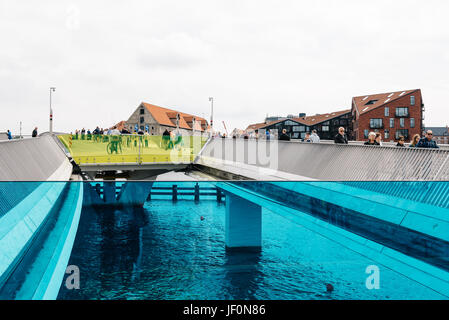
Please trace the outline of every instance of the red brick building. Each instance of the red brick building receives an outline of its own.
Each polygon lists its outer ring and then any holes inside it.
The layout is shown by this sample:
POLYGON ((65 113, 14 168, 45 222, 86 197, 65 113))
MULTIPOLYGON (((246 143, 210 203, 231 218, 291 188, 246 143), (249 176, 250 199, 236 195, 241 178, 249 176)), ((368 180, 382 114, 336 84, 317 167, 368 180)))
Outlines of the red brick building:
POLYGON ((400 136, 404 136, 406 141, 411 139, 416 134, 422 134, 423 128, 423 118, 424 106, 420 89, 361 96, 353 98, 351 112, 353 120, 353 129, 350 135, 351 140, 357 140, 362 141, 368 139, 368 133, 372 131, 381 133, 384 141, 397 141, 400 136))

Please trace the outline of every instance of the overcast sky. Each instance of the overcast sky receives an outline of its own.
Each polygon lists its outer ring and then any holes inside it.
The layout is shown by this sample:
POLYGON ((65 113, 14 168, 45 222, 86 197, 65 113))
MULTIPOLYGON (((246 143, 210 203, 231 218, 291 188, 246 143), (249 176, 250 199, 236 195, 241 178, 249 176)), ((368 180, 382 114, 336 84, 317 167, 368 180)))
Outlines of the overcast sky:
POLYGON ((49 86, 57 87, 53 98, 54 130, 67 132, 83 127, 92 129, 97 125, 105 127, 126 119, 142 101, 210 118, 209 95, 215 98, 214 122, 218 130, 223 130, 222 120, 230 131, 235 127, 244 128, 251 123, 263 121, 266 115, 309 114, 323 113, 350 108, 352 96, 421 88, 426 109, 426 126, 444 126, 449 123, 449 1, 360 1, 297 1, 212 1, 43 1, 0 1, 0 132, 9 129, 18 134, 19 122, 23 121, 23 132, 29 134, 35 125, 42 132, 48 130, 49 86))

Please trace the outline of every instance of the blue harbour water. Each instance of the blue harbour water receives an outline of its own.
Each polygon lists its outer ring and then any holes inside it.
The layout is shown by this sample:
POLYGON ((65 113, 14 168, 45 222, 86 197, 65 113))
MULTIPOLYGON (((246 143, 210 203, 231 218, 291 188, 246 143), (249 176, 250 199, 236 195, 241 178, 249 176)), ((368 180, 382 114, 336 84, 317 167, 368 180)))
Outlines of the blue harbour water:
POLYGON ((69 263, 80 268, 80 290, 69 290, 62 283, 58 299, 287 299, 437 299, 442 298, 436 292, 349 249, 322 235, 308 229, 296 221, 265 209, 262 212, 262 252, 226 252, 225 247, 225 205, 212 199, 196 202, 189 200, 170 201, 154 199, 146 202, 143 209, 83 208, 80 224, 69 263), (381 275, 380 290, 368 290, 365 283, 368 276, 365 272, 368 265, 379 265, 381 275), (326 284, 331 284, 335 290, 327 293, 326 284))

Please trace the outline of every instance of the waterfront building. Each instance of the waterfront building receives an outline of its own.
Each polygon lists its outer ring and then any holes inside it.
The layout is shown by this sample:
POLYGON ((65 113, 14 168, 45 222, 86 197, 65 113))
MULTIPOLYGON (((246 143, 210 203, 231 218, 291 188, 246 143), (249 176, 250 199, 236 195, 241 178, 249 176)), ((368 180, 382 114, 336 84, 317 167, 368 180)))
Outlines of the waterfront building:
POLYGON ((263 131, 270 130, 270 132, 274 132, 280 135, 284 128, 291 139, 303 139, 306 133, 317 129, 317 133, 321 139, 328 140, 332 140, 337 133, 339 127, 344 127, 346 131, 351 130, 352 121, 351 120, 351 110, 343 110, 330 113, 322 114, 318 114, 311 116, 306 116, 306 114, 300 114, 300 117, 288 117, 275 121, 253 124, 247 127, 247 131, 263 131))
POLYGON ((364 141, 368 140, 368 135, 370 131, 381 132, 384 141, 397 141, 400 136, 404 136, 407 141, 416 134, 421 134, 423 130, 423 118, 424 106, 420 89, 359 96, 352 98, 352 105, 351 112, 353 120, 353 129, 349 136, 353 140, 364 141))
POLYGON ((175 110, 157 106, 149 103, 142 102, 135 110, 128 119, 127 121, 122 121, 118 123, 118 126, 127 128, 131 132, 142 131, 147 132, 151 135, 162 135, 165 130, 171 131, 177 128, 179 128, 181 135, 191 135, 194 129, 197 133, 205 134, 209 127, 207 120, 201 117, 175 110))

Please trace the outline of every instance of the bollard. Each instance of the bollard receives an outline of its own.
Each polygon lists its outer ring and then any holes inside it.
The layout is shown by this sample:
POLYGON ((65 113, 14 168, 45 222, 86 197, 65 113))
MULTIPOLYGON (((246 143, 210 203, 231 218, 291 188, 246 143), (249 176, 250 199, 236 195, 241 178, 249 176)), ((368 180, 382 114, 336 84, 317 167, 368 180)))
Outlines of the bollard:
POLYGON ((200 184, 196 183, 194 191, 195 194, 194 195, 195 198, 194 198, 197 203, 199 200, 199 185, 200 184))
POLYGON ((177 185, 173 185, 173 189, 172 200, 174 202, 178 200, 177 197, 177 185))

